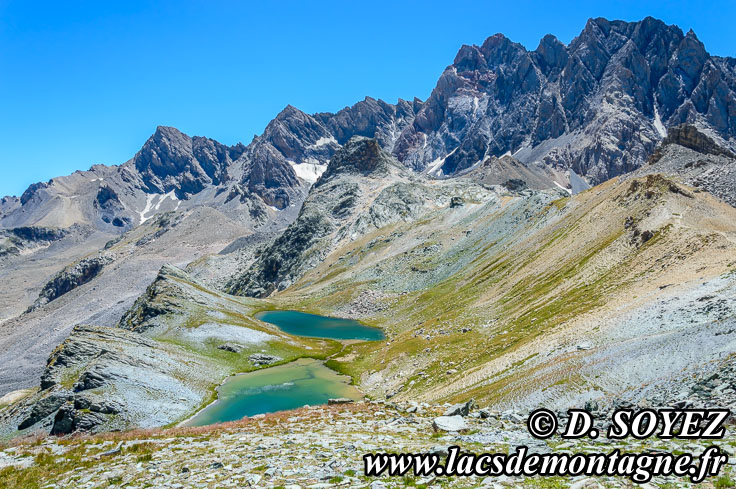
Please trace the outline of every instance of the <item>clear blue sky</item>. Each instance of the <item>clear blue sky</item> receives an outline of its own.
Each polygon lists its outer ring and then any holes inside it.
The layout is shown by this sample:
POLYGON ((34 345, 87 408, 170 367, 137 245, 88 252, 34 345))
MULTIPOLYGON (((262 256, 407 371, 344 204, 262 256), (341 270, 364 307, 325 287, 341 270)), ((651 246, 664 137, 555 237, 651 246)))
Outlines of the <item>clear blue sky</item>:
POLYGON ((736 57, 736 2, 630 1, 565 2, 533 1, 351 1, 318 2, 302 1, 221 2, 217 1, 113 1, 45 2, 0 0, 0 195, 20 194, 28 184, 89 167, 94 163, 119 164, 133 156, 157 125, 172 125, 189 134, 208 136, 229 144, 248 142, 288 103, 308 112, 335 111, 368 95, 393 102, 398 98, 427 98, 443 68, 450 64, 461 44, 477 44, 498 31, 533 50, 544 34, 551 33, 567 43, 581 30, 587 18, 599 16, 637 21, 649 14, 687 30, 692 27, 712 54, 736 57))

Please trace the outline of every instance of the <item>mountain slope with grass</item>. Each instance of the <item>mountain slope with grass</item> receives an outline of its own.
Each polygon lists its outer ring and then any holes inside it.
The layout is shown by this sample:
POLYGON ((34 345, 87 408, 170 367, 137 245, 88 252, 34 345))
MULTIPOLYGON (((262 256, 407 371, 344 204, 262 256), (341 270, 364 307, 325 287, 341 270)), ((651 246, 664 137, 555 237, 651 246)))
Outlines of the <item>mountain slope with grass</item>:
POLYGON ((353 137, 332 159, 322 175, 312 188, 296 220, 269 246, 259 252, 259 256, 248 270, 232 279, 228 291, 238 294, 253 296, 267 296, 275 290, 284 290, 307 271, 323 261, 334 250, 376 229, 382 228, 396 222, 412 222, 434 207, 447 205, 456 197, 458 203, 463 201, 461 195, 486 192, 483 188, 473 185, 443 184, 412 174, 381 148, 375 139, 353 137))
POLYGON ((499 406, 578 405, 590 399, 610 400, 634 387, 672 380, 688 370, 734 350, 734 269, 736 257, 734 219, 736 210, 708 195, 656 174, 624 181, 613 180, 569 198, 550 191, 499 192, 484 201, 434 209, 415 222, 395 224, 369 233, 330 254, 323 263, 304 274, 295 284, 270 298, 284 306, 332 315, 357 317, 385 328, 389 339, 385 343, 353 346, 331 364, 353 375, 359 385, 373 396, 402 399, 443 400, 479 399, 499 406))

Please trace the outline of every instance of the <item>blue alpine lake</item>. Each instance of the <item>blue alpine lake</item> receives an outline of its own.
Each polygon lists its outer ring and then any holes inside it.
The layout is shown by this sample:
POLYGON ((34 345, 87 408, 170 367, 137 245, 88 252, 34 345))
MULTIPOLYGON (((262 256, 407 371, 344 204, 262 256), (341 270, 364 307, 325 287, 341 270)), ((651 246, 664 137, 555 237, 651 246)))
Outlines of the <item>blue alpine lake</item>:
POLYGON ((376 341, 386 338, 381 329, 364 325, 355 320, 329 317, 295 311, 281 310, 274 311, 265 311, 258 313, 255 317, 260 320, 277 326, 283 331, 292 335, 343 340, 353 340, 376 341))

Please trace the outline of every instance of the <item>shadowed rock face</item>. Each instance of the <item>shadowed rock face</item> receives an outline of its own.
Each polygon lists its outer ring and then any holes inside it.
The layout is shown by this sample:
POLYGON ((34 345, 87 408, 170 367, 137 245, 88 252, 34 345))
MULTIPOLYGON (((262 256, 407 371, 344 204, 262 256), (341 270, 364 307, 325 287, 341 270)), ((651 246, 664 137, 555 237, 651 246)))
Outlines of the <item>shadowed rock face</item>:
POLYGON ((670 144, 674 144, 679 145, 697 152, 703 154, 736 158, 736 155, 715 143, 713 139, 700 132, 695 126, 688 124, 683 124, 678 126, 669 128, 667 136, 662 141, 660 145, 650 158, 648 163, 653 164, 661 159, 663 155, 663 149, 670 144))
POLYGON ((166 193, 174 189, 182 199, 187 194, 196 194, 209 185, 217 185, 227 178, 227 168, 232 162, 232 157, 237 158, 243 150, 238 146, 231 148, 208 138, 197 137, 191 138, 174 128, 159 126, 154 134, 144 145, 134 159, 135 167, 139 172, 146 187, 150 192, 166 193))
POLYGON ((445 175, 454 174, 488 157, 521 151, 517 157, 525 163, 542 161, 550 165, 573 169, 596 183, 642 166, 662 135, 662 128, 688 122, 709 128, 725 140, 736 136, 736 79, 733 60, 710 56, 695 35, 652 18, 633 23, 600 19, 590 19, 581 34, 566 46, 552 36, 545 36, 533 52, 499 34, 490 37, 480 46, 463 46, 410 126, 402 131, 393 153, 408 166, 421 171, 437 158, 445 158, 440 170, 445 175))
POLYGON ((375 174, 384 175, 388 173, 389 165, 392 165, 390 156, 381 149, 377 140, 364 138, 359 136, 355 136, 347 142, 342 150, 338 152, 330 162, 326 170, 317 184, 322 185, 333 177, 339 174, 350 174, 367 176, 371 174, 375 174))
POLYGON ((281 209, 288 207, 293 199, 292 189, 298 188, 300 184, 294 171, 286 160, 274 147, 267 143, 253 145, 249 150, 242 183, 248 190, 260 196, 266 204, 281 209))
POLYGON ((67 340, 51 354, 41 380, 41 391, 28 401, 17 406, 18 412, 4 412, 2 423, 7 424, 17 420, 17 430, 23 430, 31 427, 57 436, 77 431, 90 431, 118 429, 130 425, 148 409, 152 417, 163 416, 171 422, 197 405, 205 391, 195 392, 178 379, 194 379, 212 374, 207 365, 198 364, 195 370, 188 370, 198 361, 188 355, 162 351, 155 341, 140 334, 116 328, 82 325, 77 325, 67 340), (162 399, 176 399, 186 401, 179 396, 190 397, 195 403, 177 413, 178 407, 170 407, 162 412, 151 413, 150 405, 158 395, 162 399), (78 376, 71 387, 64 385, 69 374, 78 376), (105 391, 110 385, 114 385, 129 394, 120 396, 119 390, 105 391), (140 404, 140 413, 132 405, 146 397, 151 397, 140 404))
POLYGON ((75 264, 66 268, 53 277, 43 288, 40 293, 38 298, 27 311, 32 311, 82 285, 90 281, 94 278, 102 271, 103 267, 111 262, 113 258, 102 255, 100 256, 86 258, 75 264))
POLYGON ((694 126, 687 124, 669 128, 667 136, 656 149, 649 159, 649 164, 643 166, 631 175, 637 176, 652 174, 660 174, 676 177, 682 182, 710 193, 731 205, 736 207, 736 155, 717 144, 711 138, 697 130, 694 126))

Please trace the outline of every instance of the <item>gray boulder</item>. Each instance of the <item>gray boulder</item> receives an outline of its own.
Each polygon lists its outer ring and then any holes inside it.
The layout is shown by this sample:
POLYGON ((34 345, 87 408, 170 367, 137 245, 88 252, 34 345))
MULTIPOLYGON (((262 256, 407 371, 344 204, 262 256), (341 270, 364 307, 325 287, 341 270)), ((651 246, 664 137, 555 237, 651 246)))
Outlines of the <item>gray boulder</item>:
POLYGON ((239 353, 243 348, 242 346, 234 343, 227 343, 220 345, 217 347, 218 349, 234 353, 239 353))
POLYGON ((458 415, 464 417, 468 416, 471 410, 477 408, 477 405, 473 399, 472 399, 464 403, 456 404, 452 406, 445 411, 444 416, 456 416, 458 415))
POLYGON ((249 360, 256 366, 267 365, 274 363, 282 359, 277 356, 260 353, 256 353, 249 356, 249 360))
POLYGON ((328 399, 328 405, 337 405, 354 403, 354 399, 344 398, 334 398, 332 399, 328 399))
POLYGON ((458 415, 454 415, 452 416, 442 416, 438 417, 433 420, 433 428, 437 431, 457 432, 469 428, 462 416, 458 415))

